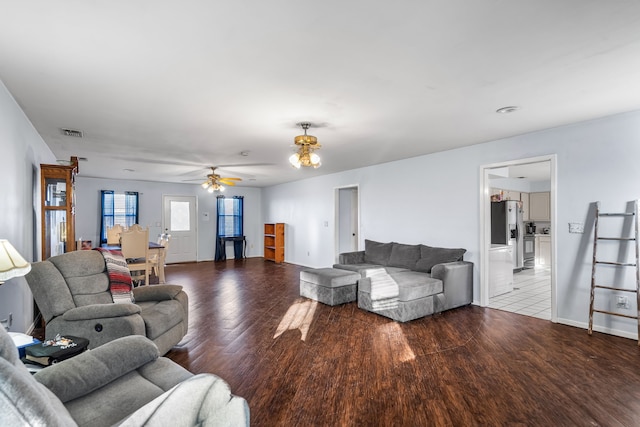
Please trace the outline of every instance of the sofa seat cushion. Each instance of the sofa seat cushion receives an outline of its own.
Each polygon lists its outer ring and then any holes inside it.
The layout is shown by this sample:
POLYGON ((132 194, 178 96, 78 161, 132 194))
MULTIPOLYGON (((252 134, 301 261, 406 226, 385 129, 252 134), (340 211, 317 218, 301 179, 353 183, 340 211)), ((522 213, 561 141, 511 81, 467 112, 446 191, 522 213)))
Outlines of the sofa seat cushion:
POLYGON ((428 274, 410 271, 392 274, 390 275, 393 280, 395 280, 399 288, 399 301, 409 301, 437 294, 443 292, 443 284, 441 280, 431 278, 428 274))
POLYGON ((184 316, 175 315, 183 312, 183 308, 178 300, 165 300, 161 301, 150 301, 137 303, 141 309, 141 314, 145 324, 146 336, 151 339, 154 340, 177 325, 183 320, 184 316))
POLYGON ((98 392, 90 393, 68 402, 65 405, 79 426, 90 426, 95 427, 116 425, 130 414, 164 393, 164 390, 145 378, 137 371, 133 371, 102 387, 98 392))
POLYGON ((328 287, 338 287, 356 284, 360 277, 359 273, 345 270, 330 268, 323 268, 319 269, 311 269, 300 271, 300 280, 317 285, 328 287))
MULTIPOLYGON (((366 270, 378 269, 384 266, 374 264, 365 263, 363 264, 334 264, 333 267, 335 269, 347 270, 357 272, 363 277, 366 277, 366 270)), ((386 272, 390 274, 408 271, 411 271, 405 268, 397 267, 385 266, 386 272)))

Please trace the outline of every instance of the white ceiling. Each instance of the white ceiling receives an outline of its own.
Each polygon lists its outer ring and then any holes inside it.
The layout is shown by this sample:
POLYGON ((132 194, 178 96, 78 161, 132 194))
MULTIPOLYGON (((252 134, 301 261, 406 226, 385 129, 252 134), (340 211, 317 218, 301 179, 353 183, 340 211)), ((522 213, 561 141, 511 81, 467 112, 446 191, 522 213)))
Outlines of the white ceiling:
POLYGON ((326 1, 291 0, 222 2, 201 0, 159 1, 0 0, 0 77, 59 160, 73 155, 89 159, 79 165, 82 176, 181 182, 206 176, 205 165, 254 165, 219 168, 222 175, 245 177, 240 185, 265 186, 460 147, 640 108, 640 2, 636 0, 504 0, 326 1), (301 120, 316 124, 308 133, 319 137, 322 168, 294 170, 287 163, 301 120), (62 135, 61 127, 83 130, 83 139, 62 135), (522 108, 513 114, 495 114, 496 109, 512 104, 522 108))

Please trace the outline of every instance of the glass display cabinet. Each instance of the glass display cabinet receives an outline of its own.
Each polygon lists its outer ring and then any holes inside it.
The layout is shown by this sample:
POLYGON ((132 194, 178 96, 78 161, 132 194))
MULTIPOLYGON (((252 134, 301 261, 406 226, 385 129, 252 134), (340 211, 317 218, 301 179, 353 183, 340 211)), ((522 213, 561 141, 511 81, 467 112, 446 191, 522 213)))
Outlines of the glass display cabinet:
POLYGON ((68 165, 57 165, 41 164, 41 199, 42 227, 42 261, 52 256, 75 250, 75 176, 78 172, 78 162, 77 157, 72 157, 68 165))

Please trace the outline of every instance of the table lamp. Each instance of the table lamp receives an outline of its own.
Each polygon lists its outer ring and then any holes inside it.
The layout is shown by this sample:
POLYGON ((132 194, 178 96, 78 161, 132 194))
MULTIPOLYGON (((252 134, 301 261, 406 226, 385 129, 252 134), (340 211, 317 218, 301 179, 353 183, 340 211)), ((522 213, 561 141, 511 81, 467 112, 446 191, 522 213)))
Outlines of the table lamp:
POLYGON ((31 264, 24 259, 7 239, 0 239, 0 285, 12 278, 26 275, 31 269, 31 264))

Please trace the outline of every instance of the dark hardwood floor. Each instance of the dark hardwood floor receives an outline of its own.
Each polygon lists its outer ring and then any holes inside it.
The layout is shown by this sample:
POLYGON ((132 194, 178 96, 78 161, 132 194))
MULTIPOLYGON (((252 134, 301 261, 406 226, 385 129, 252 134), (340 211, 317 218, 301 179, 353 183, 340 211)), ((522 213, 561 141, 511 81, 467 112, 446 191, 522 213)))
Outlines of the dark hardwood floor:
POLYGON ((299 266, 274 263, 255 258, 248 260, 171 265, 166 268, 167 282, 183 285, 190 298, 190 333, 167 356, 195 373, 212 372, 229 382, 232 392, 248 400, 252 426, 506 426, 640 426, 640 353, 636 341, 597 333, 590 337, 584 330, 516 314, 473 306, 465 307, 403 324, 358 309, 356 303, 331 307, 298 297, 299 266))

